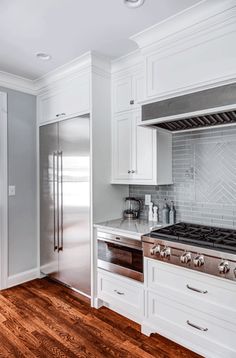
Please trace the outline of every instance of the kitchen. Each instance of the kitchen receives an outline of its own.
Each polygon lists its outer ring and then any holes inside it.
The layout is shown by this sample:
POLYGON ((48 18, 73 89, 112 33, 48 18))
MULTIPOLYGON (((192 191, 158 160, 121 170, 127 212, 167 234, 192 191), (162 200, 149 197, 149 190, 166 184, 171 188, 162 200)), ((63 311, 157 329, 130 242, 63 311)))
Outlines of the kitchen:
POLYGON ((236 357, 236 313, 234 306, 236 295, 236 199, 235 195, 236 159, 236 93, 235 76, 236 4, 235 0, 213 1, 189 1, 169 0, 163 4, 153 0, 88 2, 82 5, 73 0, 69 8, 64 0, 60 0, 60 6, 54 0, 37 2, 28 0, 7 2, 1 2, 0 117, 0 163, 1 233, 0 353, 3 357, 34 356, 99 357, 236 357), (83 23, 87 32, 80 30, 83 23), (91 26, 86 23, 89 15, 91 26), (60 26, 66 20, 67 27, 60 26))

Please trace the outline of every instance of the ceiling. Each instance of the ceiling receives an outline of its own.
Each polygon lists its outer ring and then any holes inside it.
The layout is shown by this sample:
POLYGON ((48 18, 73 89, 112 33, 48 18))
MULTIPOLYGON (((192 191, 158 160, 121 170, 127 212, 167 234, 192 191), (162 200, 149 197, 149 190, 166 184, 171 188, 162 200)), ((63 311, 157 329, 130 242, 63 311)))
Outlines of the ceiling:
POLYGON ((31 79, 35 79, 83 54, 89 50, 93 50, 114 58, 130 52, 136 48, 135 43, 129 40, 130 36, 179 12, 199 2, 199 0, 146 0, 145 5, 135 10, 125 7, 122 0, 0 0, 0 71, 4 71, 31 79), (53 58, 49 61, 41 61, 34 56, 39 52, 49 53, 53 58))

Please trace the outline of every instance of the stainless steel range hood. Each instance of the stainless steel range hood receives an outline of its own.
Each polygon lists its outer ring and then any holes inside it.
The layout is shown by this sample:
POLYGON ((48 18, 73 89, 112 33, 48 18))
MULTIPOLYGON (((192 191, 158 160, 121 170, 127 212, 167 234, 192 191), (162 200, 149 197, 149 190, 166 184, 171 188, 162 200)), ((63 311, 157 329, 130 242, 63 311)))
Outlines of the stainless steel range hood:
POLYGON ((164 129, 172 132, 176 132, 197 129, 230 125, 236 125, 236 83, 226 85, 205 90, 180 96, 152 103, 146 104, 142 106, 142 118, 141 125, 164 129))

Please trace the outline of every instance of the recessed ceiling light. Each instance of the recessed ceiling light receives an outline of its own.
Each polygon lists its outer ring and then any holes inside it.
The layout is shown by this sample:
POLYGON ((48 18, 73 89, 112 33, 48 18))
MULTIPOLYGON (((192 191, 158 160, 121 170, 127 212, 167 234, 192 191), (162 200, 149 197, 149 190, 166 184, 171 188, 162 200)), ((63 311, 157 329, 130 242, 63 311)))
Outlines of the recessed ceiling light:
POLYGON ((51 59, 51 56, 49 54, 45 53, 37 53, 36 56, 38 59, 45 61, 47 61, 51 59))
POLYGON ((125 5, 130 8, 137 8, 143 5, 145 1, 146 0, 124 0, 125 5))

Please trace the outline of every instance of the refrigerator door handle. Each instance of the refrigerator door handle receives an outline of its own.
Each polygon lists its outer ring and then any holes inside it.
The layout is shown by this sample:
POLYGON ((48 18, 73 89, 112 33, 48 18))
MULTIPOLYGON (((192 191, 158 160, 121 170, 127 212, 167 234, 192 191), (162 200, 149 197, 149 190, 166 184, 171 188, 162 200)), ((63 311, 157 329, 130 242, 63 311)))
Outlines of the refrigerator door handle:
POLYGON ((53 152, 53 234, 54 246, 54 250, 55 252, 58 248, 58 237, 56 237, 56 232, 57 214, 57 206, 56 201, 57 203, 56 196, 56 164, 57 152, 53 152))
POLYGON ((58 248, 58 252, 61 251, 63 251, 63 153, 61 150, 58 154, 60 164, 60 168, 59 171, 60 175, 58 179, 58 189, 60 185, 60 190, 58 190, 59 200, 58 201, 58 205, 60 206, 60 210, 58 223, 58 231, 60 235, 61 236, 57 236, 60 237, 58 248))
POLYGON ((57 191, 56 195, 57 199, 57 229, 56 227, 57 235, 57 250, 59 253, 60 249, 60 211, 59 198, 60 194, 59 189, 59 171, 60 173, 59 166, 59 157, 60 153, 61 152, 57 151, 57 173, 56 177, 57 191))

